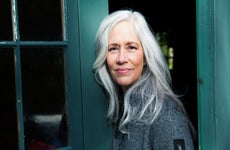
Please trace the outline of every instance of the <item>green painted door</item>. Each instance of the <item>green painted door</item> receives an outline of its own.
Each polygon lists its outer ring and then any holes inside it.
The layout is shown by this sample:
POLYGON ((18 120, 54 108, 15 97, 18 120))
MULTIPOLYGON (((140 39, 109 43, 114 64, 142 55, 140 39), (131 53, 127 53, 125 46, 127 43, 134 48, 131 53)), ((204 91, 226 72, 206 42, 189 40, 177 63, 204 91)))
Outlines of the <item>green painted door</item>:
POLYGON ((93 72, 92 67, 95 57, 94 44, 94 40, 98 26, 103 17, 108 14, 108 0, 66 0, 67 22, 66 27, 67 33, 68 45, 66 53, 67 57, 66 62, 67 78, 66 82, 67 86, 67 95, 69 102, 68 108, 69 107, 68 111, 70 122, 69 126, 70 132, 70 146, 75 150, 108 150, 111 138, 111 128, 108 124, 106 118, 106 113, 107 109, 105 96, 98 84, 96 83, 93 72))
POLYGON ((104 16, 108 14, 108 0, 48 0, 44 1, 36 0, 31 1, 17 0, 10 0, 8 1, 0 1, 0 84, 1 107, 0 112, 1 117, 0 128, 0 149, 9 150, 49 149, 72 150, 108 150, 111 137, 111 128, 108 124, 106 118, 106 100, 102 90, 95 81, 92 69, 94 58, 94 38, 100 22, 104 16))
POLYGON ((230 0, 197 0, 197 52, 198 74, 198 96, 199 118, 199 148, 202 150, 226 150, 230 148, 229 140, 230 138, 230 92, 229 88, 230 82, 230 58, 229 60, 230 52, 230 0))
MULTIPOLYGON (((78 10, 77 14, 80 14, 74 17, 77 25, 78 23, 78 30, 79 40, 76 46, 79 50, 80 76, 80 80, 81 88, 80 86, 81 94, 81 104, 80 104, 82 112, 82 134, 78 138, 73 140, 78 143, 78 139, 83 142, 83 150, 108 150, 111 139, 111 129, 107 122, 106 117, 106 113, 107 109, 105 96, 98 84, 95 82, 94 75, 92 71, 92 66, 95 59, 94 42, 95 37, 98 26, 104 16, 108 14, 108 0, 79 0, 76 8, 70 9, 74 11, 78 10)), ((68 29, 70 34, 75 34, 71 30, 77 27, 73 24, 68 29)), ((68 7, 74 7, 70 5, 75 4, 68 1, 69 4, 68 7)), ((76 119, 74 122, 78 123, 79 119, 76 119)), ((74 44, 75 37, 71 40, 74 44)), ((76 112, 72 112, 73 117, 76 112)), ((78 150, 78 146, 73 150, 78 150)), ((71 133, 77 135, 79 133, 71 133)), ((73 12, 72 15, 76 15, 73 12)), ((68 17, 72 18, 71 16, 68 17)))

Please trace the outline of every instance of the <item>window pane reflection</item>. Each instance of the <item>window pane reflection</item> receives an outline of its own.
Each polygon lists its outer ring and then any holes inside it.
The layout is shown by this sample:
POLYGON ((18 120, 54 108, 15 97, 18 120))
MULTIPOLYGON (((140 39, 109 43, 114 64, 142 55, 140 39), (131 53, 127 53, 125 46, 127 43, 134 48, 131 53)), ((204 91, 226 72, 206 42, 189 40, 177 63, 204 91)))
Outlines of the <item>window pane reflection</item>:
POLYGON ((24 120, 26 149, 31 149, 35 148, 40 147, 41 150, 46 147, 46 148, 51 149, 58 147, 66 146, 67 142, 66 114, 65 107, 65 99, 64 60, 64 53, 63 49, 49 48, 25 48, 21 50, 22 81, 24 120))
POLYGON ((0 110, 0 119, 1 117, 0 125, 0 148, 6 150, 18 150, 18 140, 17 121, 16 104, 15 85, 14 58, 13 49, 6 49, 0 48, 0 95, 1 99, 0 110))
POLYGON ((62 40, 62 18, 61 3, 62 5, 61 0, 47 0, 43 1, 39 0, 18 0, 19 19, 19 23, 20 33, 21 40, 45 40, 49 41, 58 40, 62 40))
POLYGON ((9 0, 0 0, 0 12, 1 10, 0 17, 0 40, 12 40, 12 32, 11 15, 11 1, 9 0))

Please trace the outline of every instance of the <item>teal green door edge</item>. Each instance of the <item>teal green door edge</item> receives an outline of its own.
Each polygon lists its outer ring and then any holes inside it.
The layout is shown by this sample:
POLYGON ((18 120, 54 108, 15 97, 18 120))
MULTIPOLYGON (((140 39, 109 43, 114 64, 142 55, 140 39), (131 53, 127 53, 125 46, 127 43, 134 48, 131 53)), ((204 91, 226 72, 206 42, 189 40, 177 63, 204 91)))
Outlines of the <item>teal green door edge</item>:
POLYGON ((229 44, 230 39, 229 35, 230 35, 229 29, 230 23, 230 1, 226 0, 196 0, 197 16, 197 48, 198 80, 198 107, 199 121, 198 119, 199 128, 198 132, 199 136, 199 150, 220 150, 225 149, 230 147, 230 145, 228 141, 229 139, 230 132, 228 128, 230 124, 230 95, 229 91, 230 79, 230 59, 228 58, 230 55, 230 42, 229 44))
POLYGON ((96 32, 100 22, 104 16, 108 14, 108 0, 66 0, 67 12, 67 36, 68 42, 66 66, 67 66, 67 95, 69 102, 70 111, 68 112, 71 124, 70 125, 70 134, 71 138, 70 144, 73 148, 73 150, 105 150, 109 149, 110 140, 111 132, 111 128, 108 124, 106 118, 106 101, 105 96, 98 84, 95 82, 94 75, 92 69, 93 62, 95 58, 94 54, 94 40, 96 32))
POLYGON ((78 2, 75 0, 66 0, 66 32, 67 36, 68 46, 66 50, 66 92, 67 102, 68 100, 67 108, 69 136, 69 145, 74 149, 72 150, 76 149, 83 150, 83 134, 82 113, 82 104, 81 98, 82 100, 81 92, 80 63, 81 65, 80 60, 79 45, 80 45, 79 41, 79 37, 78 10, 78 2))
POLYGON ((80 40, 81 65, 82 97, 83 121, 84 129, 84 146, 85 150, 109 150, 111 131, 110 127, 108 124, 106 119, 107 109, 105 96, 98 84, 95 81, 94 74, 92 69, 93 63, 95 59, 95 55, 94 42, 97 30, 101 21, 108 13, 108 0, 79 0, 79 10, 80 18, 79 22, 80 40))
POLYGON ((214 37, 214 29, 213 14, 208 14, 213 12, 213 0, 197 0, 197 49, 198 79, 198 116, 199 120, 198 122, 199 128, 198 126, 199 142, 199 148, 203 150, 215 150, 216 145, 215 140, 215 87, 214 74, 215 76, 214 69, 215 62, 214 56, 215 58, 214 47, 214 39, 209 37, 214 37))

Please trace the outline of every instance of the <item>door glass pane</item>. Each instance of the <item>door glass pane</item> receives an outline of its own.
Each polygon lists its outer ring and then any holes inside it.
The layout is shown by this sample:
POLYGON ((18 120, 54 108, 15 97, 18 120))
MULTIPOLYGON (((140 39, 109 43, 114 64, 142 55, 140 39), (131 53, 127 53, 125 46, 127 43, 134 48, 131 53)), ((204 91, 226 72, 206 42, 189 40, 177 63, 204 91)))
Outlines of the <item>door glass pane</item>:
POLYGON ((6 49, 0 48, 0 95, 1 99, 0 110, 0 119, 1 117, 0 126, 0 149, 9 150, 17 150, 18 148, 18 141, 17 120, 16 105, 15 84, 15 79, 14 60, 14 56, 13 49, 6 49))
POLYGON ((0 12, 1 10, 0 17, 0 40, 12 40, 12 30, 11 13, 11 5, 10 0, 0 0, 0 12))
POLYGON ((65 87, 64 54, 64 49, 54 48, 25 48, 21 50, 21 57, 22 79, 23 102, 25 137, 26 148, 31 150, 38 147, 42 150, 43 148, 54 149, 52 148, 62 147, 67 145, 67 134, 66 119, 65 96, 65 87))
POLYGON ((19 20, 20 36, 21 40, 47 40, 45 41, 61 40, 63 39, 62 26, 62 18, 61 1, 63 0, 18 0, 19 20))

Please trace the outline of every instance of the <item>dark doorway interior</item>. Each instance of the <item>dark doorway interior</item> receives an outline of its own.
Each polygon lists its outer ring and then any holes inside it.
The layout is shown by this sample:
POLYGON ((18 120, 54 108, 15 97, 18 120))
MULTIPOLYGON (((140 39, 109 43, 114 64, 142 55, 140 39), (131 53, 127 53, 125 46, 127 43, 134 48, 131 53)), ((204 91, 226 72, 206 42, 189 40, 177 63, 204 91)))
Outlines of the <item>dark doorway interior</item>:
MULTIPOLYGON (((198 131, 197 104, 197 90, 196 53, 196 0, 179 0, 175 1, 169 0, 157 0, 153 1, 145 0, 109 0, 109 12, 112 12, 118 9, 130 8, 139 11, 146 16, 146 18, 152 28, 154 33, 167 32, 168 38, 167 38, 169 46, 174 48, 174 63, 173 68, 171 72, 174 90, 179 94, 183 94, 182 100, 190 118, 197 132, 198 131)), ((196 142, 196 150, 198 146, 196 142)))

